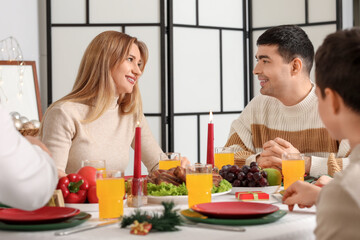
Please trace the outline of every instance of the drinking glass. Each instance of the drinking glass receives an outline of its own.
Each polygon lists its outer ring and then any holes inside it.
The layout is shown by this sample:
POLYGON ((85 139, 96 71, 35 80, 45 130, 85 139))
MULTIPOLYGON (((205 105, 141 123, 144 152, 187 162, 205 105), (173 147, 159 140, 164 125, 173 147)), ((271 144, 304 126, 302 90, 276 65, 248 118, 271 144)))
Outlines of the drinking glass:
POLYGON ((159 169, 166 170, 179 166, 181 166, 181 157, 180 153, 172 152, 166 152, 168 153, 164 153, 160 154, 159 167, 159 169))
POLYGON ((282 171, 284 179, 284 189, 286 189, 293 183, 299 180, 304 182, 305 166, 304 154, 296 153, 287 153, 282 155, 282 171))
POLYGON ((86 166, 90 166, 96 168, 96 170, 106 170, 106 161, 104 160, 82 160, 82 167, 86 166))
POLYGON ((216 147, 215 150, 214 159, 214 163, 216 167, 220 170, 224 165, 234 165, 234 151, 232 148, 228 147, 216 147))
POLYGON ((196 204, 211 202, 211 190, 213 185, 212 172, 212 164, 196 164, 187 166, 186 169, 186 185, 188 192, 188 204, 189 208, 196 204))
POLYGON ((99 201, 99 218, 103 220, 109 219, 113 219, 118 218, 123 215, 123 198, 125 194, 125 189, 124 174, 122 171, 114 170, 100 170, 96 172, 96 191, 99 201))

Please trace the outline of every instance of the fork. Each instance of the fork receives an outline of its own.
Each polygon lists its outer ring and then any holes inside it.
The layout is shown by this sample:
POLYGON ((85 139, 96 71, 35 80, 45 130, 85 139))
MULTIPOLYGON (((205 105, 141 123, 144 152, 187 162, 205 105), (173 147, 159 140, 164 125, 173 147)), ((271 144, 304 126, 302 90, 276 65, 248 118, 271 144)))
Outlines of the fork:
POLYGON ((246 230, 244 227, 232 226, 219 225, 202 223, 197 223, 189 220, 182 216, 183 224, 182 226, 186 227, 203 228, 217 230, 230 231, 245 232, 246 230))

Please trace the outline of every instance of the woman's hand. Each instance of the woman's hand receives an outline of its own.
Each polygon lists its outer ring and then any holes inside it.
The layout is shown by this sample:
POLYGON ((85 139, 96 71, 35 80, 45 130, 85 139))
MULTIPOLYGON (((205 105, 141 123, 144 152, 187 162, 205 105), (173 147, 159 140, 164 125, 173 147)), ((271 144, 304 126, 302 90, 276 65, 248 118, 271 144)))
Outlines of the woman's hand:
POLYGON ((31 144, 39 146, 42 150, 49 154, 49 156, 52 156, 49 150, 38 138, 31 136, 25 136, 25 137, 31 144))
POLYGON ((58 178, 61 179, 59 178, 63 177, 68 175, 63 171, 58 169, 57 171, 58 173, 58 178))
POLYGON ((321 190, 321 188, 307 182, 299 181, 297 181, 291 185, 285 192, 282 200, 284 204, 287 204, 290 211, 292 211, 294 207, 295 203, 296 205, 297 203, 300 208, 308 207, 308 208, 312 206, 316 203, 318 196, 321 190))
POLYGON ((186 168, 186 166, 191 164, 189 160, 188 161, 187 157, 181 157, 181 167, 186 168))

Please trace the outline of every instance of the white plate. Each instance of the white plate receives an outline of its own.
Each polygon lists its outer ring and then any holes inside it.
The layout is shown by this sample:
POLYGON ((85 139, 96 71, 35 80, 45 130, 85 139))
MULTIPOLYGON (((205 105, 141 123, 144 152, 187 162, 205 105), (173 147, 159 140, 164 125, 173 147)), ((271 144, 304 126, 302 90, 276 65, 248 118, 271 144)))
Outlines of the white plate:
MULTIPOLYGON (((99 204, 97 203, 89 203, 75 204, 66 203, 65 206, 68 207, 74 208, 78 209, 83 212, 98 212, 99 210, 99 204)), ((126 204, 126 200, 125 198, 123 202, 124 206, 128 206, 126 204)))
MULTIPOLYGON (((167 202, 172 201, 176 204, 187 204, 188 202, 188 197, 187 195, 179 196, 154 196, 148 195, 148 203, 162 204, 160 203, 164 201, 167 202)), ((217 193, 211 194, 212 197, 221 196, 219 195, 224 195, 231 192, 231 190, 228 190, 228 191, 217 193)))
POLYGON ((74 208, 78 209, 83 212, 97 212, 99 211, 99 207, 98 203, 84 203, 80 204, 72 203, 66 203, 65 206, 68 207, 74 208))
POLYGON ((280 186, 281 185, 276 185, 276 186, 258 187, 232 187, 231 191, 232 192, 230 193, 235 195, 236 192, 240 192, 257 191, 261 191, 269 194, 273 194, 277 192, 279 190, 280 186))

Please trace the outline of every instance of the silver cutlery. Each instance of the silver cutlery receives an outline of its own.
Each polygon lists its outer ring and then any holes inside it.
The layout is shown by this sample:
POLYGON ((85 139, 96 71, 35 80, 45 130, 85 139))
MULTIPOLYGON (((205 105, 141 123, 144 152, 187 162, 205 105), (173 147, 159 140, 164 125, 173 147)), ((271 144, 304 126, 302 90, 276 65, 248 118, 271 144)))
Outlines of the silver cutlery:
POLYGON ((97 228, 99 228, 110 225, 121 222, 119 221, 121 220, 111 220, 113 221, 109 221, 101 223, 95 225, 87 226, 79 228, 69 230, 65 231, 61 231, 55 232, 55 235, 58 236, 62 236, 71 234, 75 233, 89 230, 97 228))
POLYGON ((184 224, 182 226, 186 227, 203 228, 216 230, 231 231, 244 232, 246 231, 244 227, 234 226, 217 225, 213 224, 199 223, 193 222, 184 218, 183 217, 183 222, 184 224))

